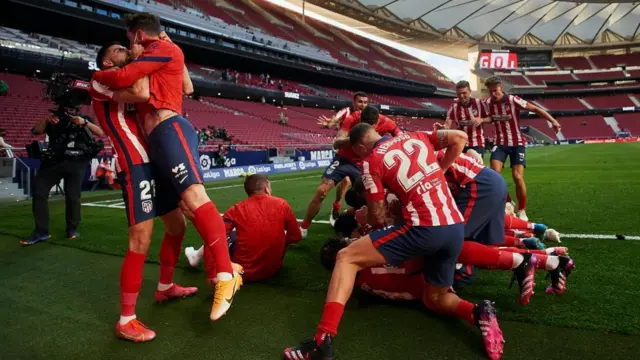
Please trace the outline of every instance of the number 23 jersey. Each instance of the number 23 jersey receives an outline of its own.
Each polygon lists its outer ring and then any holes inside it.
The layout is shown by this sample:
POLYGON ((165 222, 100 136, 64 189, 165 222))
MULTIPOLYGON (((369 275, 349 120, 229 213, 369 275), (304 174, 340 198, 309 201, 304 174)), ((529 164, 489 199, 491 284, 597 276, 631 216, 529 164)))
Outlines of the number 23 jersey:
POLYGON ((431 133, 423 132, 404 133, 396 138, 382 138, 375 146, 372 152, 362 161, 362 173, 368 202, 384 200, 384 189, 386 188, 397 196, 403 206, 403 220, 413 226, 444 226, 462 223, 463 218, 458 209, 448 187, 444 174, 436 158, 435 148, 439 148, 436 132, 431 133))

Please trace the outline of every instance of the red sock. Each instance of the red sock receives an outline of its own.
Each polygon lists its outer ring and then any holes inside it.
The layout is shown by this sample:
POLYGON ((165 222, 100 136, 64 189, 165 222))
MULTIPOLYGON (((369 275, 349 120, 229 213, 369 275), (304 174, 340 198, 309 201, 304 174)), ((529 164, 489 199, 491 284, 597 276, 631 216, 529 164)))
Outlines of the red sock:
POLYGON ((194 216, 193 223, 204 242, 205 246, 205 251, 210 250, 216 265, 216 273, 225 272, 233 275, 233 270, 229 254, 225 225, 219 212, 213 202, 209 201, 193 211, 194 216))
POLYGON ((548 256, 546 255, 536 254, 537 259, 538 259, 536 267, 536 269, 545 270, 546 270, 548 256))
POLYGON ((527 197, 526 195, 518 195, 518 211, 526 209, 527 197))
POLYGON ((544 250, 535 250, 523 249, 512 247, 500 247, 500 250, 513 253, 527 254, 546 255, 547 255, 546 251, 544 250))
POLYGON ((311 223, 310 221, 304 220, 303 220, 301 224, 301 227, 304 229, 308 229, 310 227, 311 223))
POLYGON ((514 216, 506 215, 506 213, 504 218, 505 222, 505 229, 531 230, 534 228, 533 224, 514 216))
POLYGON ((467 265, 472 265, 490 269, 511 269, 513 264, 513 257, 510 253, 502 252, 495 247, 491 247, 472 241, 465 241, 461 252, 458 258, 458 262, 467 265))
POLYGON ((212 253, 208 247, 204 247, 204 250, 203 261, 207 276, 207 279, 213 279, 217 277, 216 264, 214 257, 212 253))
POLYGON ((130 316, 135 315, 135 309, 137 298, 141 288, 143 272, 143 268, 146 257, 146 254, 138 253, 128 250, 124 259, 121 271, 120 280, 121 310, 121 316, 130 316))
POLYGON ((521 239, 516 237, 510 236, 505 235, 504 242, 504 246, 511 247, 518 247, 522 246, 522 241, 521 239))
POLYGON ((475 305, 465 300, 461 300, 458 304, 455 310, 455 316, 467 322, 471 325, 475 325, 475 320, 473 312, 475 305))
POLYGON ((337 335, 337 329, 344 311, 345 305, 337 302, 327 302, 324 307, 322 317, 318 326, 316 336, 315 334, 315 339, 318 345, 322 342, 324 334, 328 334, 334 337, 337 335))
POLYGON ((506 201, 508 202, 512 202, 512 199, 509 192, 507 192, 507 197, 506 201))
POLYGON ((180 255, 182 242, 185 235, 175 236, 165 232, 165 234, 161 246, 159 254, 160 260, 160 272, 159 283, 167 285, 173 283, 174 270, 180 255))

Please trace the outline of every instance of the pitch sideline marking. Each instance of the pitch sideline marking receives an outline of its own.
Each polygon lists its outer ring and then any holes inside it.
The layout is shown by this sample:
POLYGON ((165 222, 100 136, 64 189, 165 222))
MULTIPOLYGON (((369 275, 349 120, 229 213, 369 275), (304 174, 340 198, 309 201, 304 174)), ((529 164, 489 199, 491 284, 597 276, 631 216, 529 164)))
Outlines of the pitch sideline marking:
MULTIPOLYGON (((595 239, 602 239, 615 240, 617 239, 616 235, 596 234, 569 234, 561 233, 561 238, 572 238, 595 239)), ((121 199, 119 203, 110 203, 114 201, 113 200, 107 201, 89 203, 83 203, 84 206, 97 207, 111 208, 118 209, 125 209, 124 203, 121 199)), ((633 240, 640 241, 640 236, 625 236, 625 240, 633 240)), ((326 220, 313 220, 312 223, 325 224, 330 224, 330 222, 326 220)), ((303 219, 297 219, 298 222, 302 222, 303 219)), ((222 217, 225 214, 221 214, 222 217)), ((233 185, 236 186, 241 186, 239 185, 233 185)))

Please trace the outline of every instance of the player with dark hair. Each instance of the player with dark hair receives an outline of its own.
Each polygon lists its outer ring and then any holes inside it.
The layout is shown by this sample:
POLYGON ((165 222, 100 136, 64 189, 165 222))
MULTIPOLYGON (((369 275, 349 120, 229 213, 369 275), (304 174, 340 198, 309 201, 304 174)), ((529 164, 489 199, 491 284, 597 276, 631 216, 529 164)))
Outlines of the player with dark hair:
MULTIPOLYGON (((281 267, 287 245, 298 243, 301 239, 301 235, 296 218, 289 204, 283 199, 272 195, 271 185, 266 175, 260 174, 254 174, 245 179, 244 188, 248 198, 234 205, 226 211, 223 217, 227 232, 232 262, 241 266, 243 270, 243 279, 247 281, 257 281, 266 279, 275 275, 281 267)), ((192 248, 186 248, 185 253, 191 265, 195 267, 203 256, 203 247, 196 251, 192 248)), ((205 259, 205 266, 209 274, 214 266, 205 259)), ((215 271, 209 275, 210 282, 215 283, 215 271)))
POLYGON ((331 189, 345 178, 349 176, 351 183, 361 177, 359 166, 361 158, 353 152, 349 143, 348 132, 356 125, 360 123, 366 123, 371 125, 375 125, 375 129, 381 134, 390 134, 393 136, 399 135, 400 131, 395 122, 385 116, 379 114, 378 109, 372 106, 367 106, 361 111, 357 111, 353 113, 345 119, 334 141, 333 146, 337 151, 332 163, 325 171, 322 177, 322 182, 310 202, 306 213, 301 225, 301 230, 304 238, 306 238, 308 229, 313 219, 320 210, 323 201, 331 189))
MULTIPOLYGON (((134 83, 132 87, 117 91, 111 91, 95 80, 90 83, 93 108, 100 125, 110 139, 117 157, 116 167, 119 181, 122 185, 123 195, 129 226, 129 246, 122 268, 120 281, 121 293, 121 316, 116 326, 116 336, 136 342, 148 341, 155 338, 155 333, 136 318, 135 311, 136 302, 142 283, 142 270, 151 240, 155 216, 161 216, 165 227, 165 233, 160 250, 160 277, 155 297, 157 301, 162 301, 194 295, 198 289, 194 287, 181 287, 173 282, 173 274, 180 255, 181 246, 186 230, 185 218, 178 206, 179 196, 173 189, 168 179, 154 177, 147 143, 138 122, 136 108, 128 105, 146 102, 149 98, 149 80, 145 76, 134 83)), ((129 51, 117 42, 111 42, 99 49, 96 61, 99 68, 104 71, 113 71, 126 65, 129 61, 129 51)))
MULTIPOLYGON (((338 131, 345 119, 354 112, 363 110, 368 105, 368 96, 365 92, 357 91, 352 95, 352 105, 339 110, 333 117, 320 116, 318 119, 318 125, 327 128, 336 128, 338 131)), ((333 225, 340 213, 341 205, 347 191, 351 185, 350 177, 346 177, 336 185, 336 198, 332 205, 332 210, 330 216, 330 224, 333 225)))
POLYGON ((495 145, 492 150, 490 167, 498 173, 502 172, 507 155, 510 159, 513 180, 515 184, 518 203, 518 217, 524 220, 528 220, 526 213, 527 193, 524 178, 524 169, 526 165, 526 141, 520 130, 520 111, 530 111, 547 120, 558 133, 561 129, 561 125, 546 111, 516 96, 504 93, 502 81, 496 77, 490 77, 484 82, 490 94, 490 98, 486 100, 486 104, 488 115, 495 126, 496 136, 495 145))
POLYGON ((469 139, 463 151, 464 153, 469 149, 473 149, 483 156, 484 152, 485 142, 483 123, 490 121, 484 104, 481 99, 472 98, 469 82, 463 80, 456 83, 456 90, 457 100, 448 108, 447 115, 443 128, 448 129, 456 128, 465 132, 469 139))
POLYGON ((422 132, 406 133, 394 138, 381 137, 372 126, 362 123, 352 128, 349 134, 349 141, 355 154, 362 158, 363 180, 366 192, 369 223, 377 230, 353 242, 339 252, 332 276, 322 317, 314 340, 283 351, 286 359, 312 358, 333 359, 333 341, 346 304, 352 292, 357 272, 365 268, 387 264, 396 266, 410 259, 423 256, 425 261, 424 278, 427 282, 423 297, 426 307, 437 313, 454 315, 480 328, 487 352, 492 359, 500 359, 503 349, 503 339, 492 302, 485 300, 477 305, 461 299, 448 289, 453 285, 455 265, 463 244, 464 226, 462 217, 447 186, 442 169, 447 169, 460 154, 468 137, 462 131, 442 130, 429 134, 422 132), (382 228, 385 224, 384 188, 398 197, 403 209, 403 223, 382 228), (447 151, 439 164, 436 159, 435 151, 443 148, 447 151))
POLYGON ((148 135, 149 156, 159 170, 160 175, 171 179, 173 187, 180 196, 182 203, 193 215, 192 222, 206 245, 205 252, 215 259, 217 282, 210 316, 211 320, 217 320, 227 312, 242 281, 240 274, 234 273, 226 243, 220 240, 226 238, 224 223, 217 208, 209 198, 202 183, 202 172, 199 165, 198 136, 192 125, 181 115, 182 109, 183 95, 194 91, 184 91, 186 82, 191 83, 181 49, 169 40, 161 30, 159 17, 149 13, 129 14, 126 19, 127 35, 134 53, 135 61, 116 71, 105 71, 94 74, 94 80, 112 89, 120 89, 130 87, 140 79, 149 76, 149 102, 140 107, 144 116, 144 128, 148 135))

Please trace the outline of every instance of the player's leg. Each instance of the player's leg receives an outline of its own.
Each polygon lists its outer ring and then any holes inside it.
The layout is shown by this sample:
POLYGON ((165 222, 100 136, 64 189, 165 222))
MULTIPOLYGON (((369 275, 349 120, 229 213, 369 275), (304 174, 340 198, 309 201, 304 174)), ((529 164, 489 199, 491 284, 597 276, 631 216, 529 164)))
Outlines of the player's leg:
MULTIPOLYGON (((503 171, 504 164, 508 155, 506 147, 497 145, 492 148, 490 159, 490 168, 499 173, 503 171)), ((507 202, 511 202, 512 200, 509 193, 507 191, 507 202)))
POLYGON ((524 176, 524 170, 526 166, 525 150, 525 146, 519 146, 514 148, 510 155, 510 159, 512 170, 512 175, 516 190, 516 196, 518 200, 518 209, 517 213, 519 218, 528 221, 525 209, 526 209, 527 199, 527 191, 524 176))
MULTIPOLYGON (((306 213, 301 225, 302 232, 303 238, 306 238, 308 228, 309 228, 314 217, 317 215, 321 208, 324 200, 332 188, 333 189, 335 187, 336 181, 331 178, 323 176, 321 183, 316 190, 313 197, 309 203, 306 213)), ((332 174, 333 177, 337 177, 337 174, 332 174)))
POLYGON ((182 298, 194 295, 199 290, 195 287, 183 287, 173 282, 175 268, 179 259, 186 230, 186 221, 181 209, 177 208, 161 216, 165 229, 165 231, 159 254, 160 262, 160 273, 158 285, 155 295, 156 301, 161 302, 172 299, 178 298, 182 298))
POLYGON ((449 290, 454 282, 454 273, 457 259, 462 249, 464 229, 460 223, 456 225, 429 228, 430 232, 429 237, 431 242, 440 245, 438 250, 425 256, 425 267, 424 271, 426 283, 423 299, 424 306, 437 313, 455 316, 479 328, 482 333, 487 354, 493 359, 501 358, 504 343, 502 332, 499 327, 492 302, 486 300, 478 304, 474 304, 460 298, 454 293, 449 290))
POLYGON ((119 173, 118 178, 122 186, 122 191, 129 227, 128 231, 129 243, 122 267, 120 277, 121 313, 120 319, 116 325, 116 337, 137 342, 149 341, 155 338, 155 333, 144 325, 136 318, 135 309, 143 278, 143 268, 151 240, 151 236, 153 229, 155 213, 155 207, 153 195, 153 183, 148 179, 152 179, 150 171, 143 166, 135 166, 126 172, 119 173))
POLYGON ((332 206, 332 211, 330 217, 330 224, 333 226, 336 220, 340 215, 340 211, 342 202, 345 198, 347 192, 351 186, 351 181, 349 177, 345 177, 336 187, 336 198, 332 206))
POLYGON ((284 349, 284 358, 289 360, 308 359, 313 354, 321 359, 333 359, 333 353, 332 342, 337 333, 338 326, 343 314, 345 305, 352 293, 357 272, 366 267, 377 266, 389 263, 396 265, 407 259, 417 255, 417 253, 411 253, 411 249, 402 245, 407 242, 416 241, 416 236, 410 236, 409 232, 414 229, 408 225, 399 225, 378 230, 351 243, 339 252, 332 275, 322 316, 314 339, 303 343, 296 347, 284 349))
POLYGON ((165 176, 170 176, 174 187, 179 194, 186 207, 193 216, 192 222, 203 240, 205 246, 205 250, 210 252, 215 260, 218 283, 216 287, 211 316, 211 320, 216 320, 226 313, 242 281, 239 274, 234 274, 226 242, 226 229, 219 211, 209 197, 203 185, 201 170, 199 166, 198 145, 198 137, 192 125, 186 120, 178 115, 159 124, 149 135, 149 147, 152 158, 165 176))

